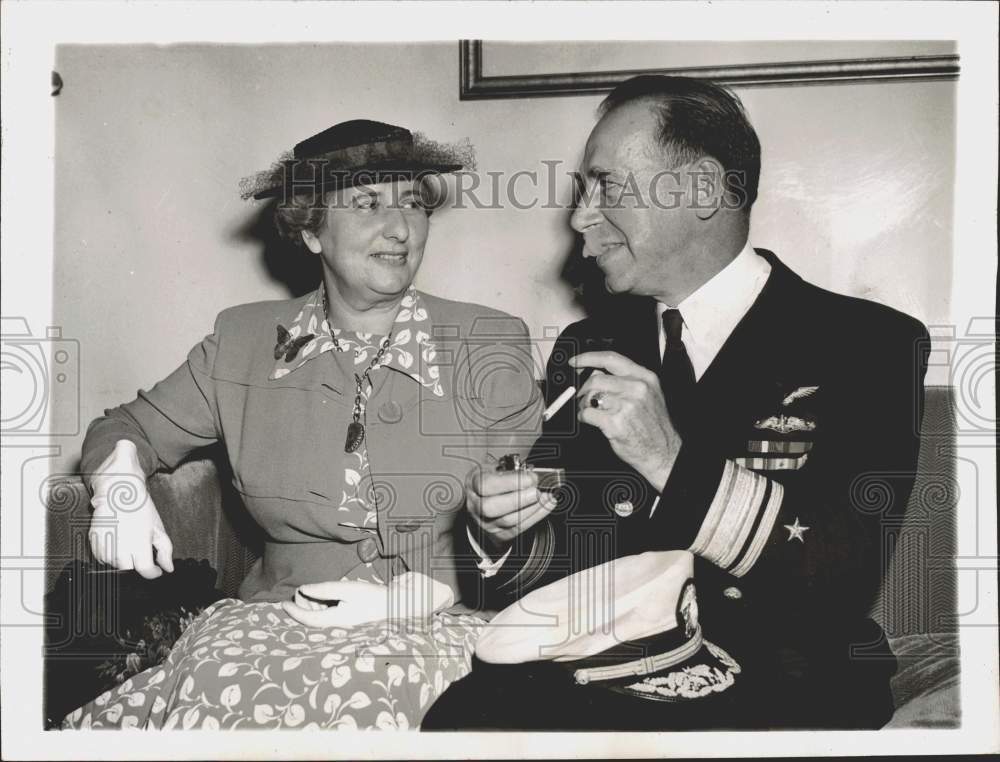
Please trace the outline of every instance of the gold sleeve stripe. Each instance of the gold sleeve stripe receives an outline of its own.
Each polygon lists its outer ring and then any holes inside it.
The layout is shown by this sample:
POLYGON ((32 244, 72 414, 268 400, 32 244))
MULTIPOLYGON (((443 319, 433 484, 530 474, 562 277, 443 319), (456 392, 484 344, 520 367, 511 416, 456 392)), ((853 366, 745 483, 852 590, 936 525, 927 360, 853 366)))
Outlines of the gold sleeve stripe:
POLYGON ((780 483, 772 481, 770 485, 770 496, 753 539, 742 560, 729 572, 735 576, 742 577, 755 565, 772 531, 782 503, 784 488, 780 483))
POLYGON ((728 568, 736 561, 740 550, 744 547, 757 518, 760 507, 764 503, 768 489, 768 481, 758 474, 754 473, 751 493, 745 503, 745 509, 738 520, 738 525, 734 520, 733 525, 736 529, 735 536, 725 538, 725 544, 720 547, 718 565, 723 568, 728 568))
POLYGON ((549 521, 544 521, 536 525, 532 546, 527 558, 520 570, 507 581, 502 583, 499 587, 504 588, 512 584, 517 585, 521 590, 526 591, 546 572, 554 556, 555 542, 555 533, 549 521))
POLYGON ((731 497, 735 484, 734 471, 736 467, 732 461, 726 460, 719 487, 696 537, 689 550, 696 555, 704 555, 711 539, 722 516, 723 512, 731 497))
POLYGON ((736 541, 736 535, 744 522, 747 512, 752 510, 754 503, 754 495, 756 491, 756 474, 734 464, 734 476, 735 486, 727 505, 723 506, 721 518, 703 556, 725 569, 724 559, 730 554, 730 550, 736 541))
POLYGON ((539 526, 532 549, 532 557, 537 551, 538 559, 531 571, 531 575, 522 584, 523 589, 530 589, 548 569, 554 556, 555 542, 555 534, 550 522, 544 521, 539 526))
POLYGON ((724 569, 733 564, 746 544, 765 502, 770 505, 769 495, 773 497, 773 490, 769 489, 770 480, 732 461, 727 459, 719 486, 690 550, 724 569))

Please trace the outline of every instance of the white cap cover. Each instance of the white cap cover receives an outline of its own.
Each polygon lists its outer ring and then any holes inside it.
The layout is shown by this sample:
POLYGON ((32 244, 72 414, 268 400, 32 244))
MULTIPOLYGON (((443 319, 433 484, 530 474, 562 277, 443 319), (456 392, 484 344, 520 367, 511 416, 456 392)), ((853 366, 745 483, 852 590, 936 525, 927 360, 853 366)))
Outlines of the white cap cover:
POLYGON ((677 628, 678 603, 686 582, 693 578, 693 555, 686 550, 651 552, 619 558, 565 577, 529 593, 500 612, 487 626, 477 642, 476 656, 487 663, 512 664, 543 660, 570 661, 597 655, 619 644, 656 635, 677 628))

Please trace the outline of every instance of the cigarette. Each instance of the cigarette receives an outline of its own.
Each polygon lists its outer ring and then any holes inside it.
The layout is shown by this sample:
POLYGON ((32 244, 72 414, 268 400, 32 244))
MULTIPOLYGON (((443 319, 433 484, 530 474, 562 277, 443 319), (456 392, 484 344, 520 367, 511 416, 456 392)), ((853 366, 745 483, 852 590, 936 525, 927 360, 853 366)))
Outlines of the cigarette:
MULTIPOLYGON (((543 422, 547 422, 552 417, 576 394, 579 387, 572 385, 563 391, 543 413, 543 422)), ((587 367, 580 372, 578 380, 579 385, 582 386, 596 369, 592 367, 587 367)))
POLYGON ((547 422, 553 416, 574 396, 577 390, 576 386, 570 386, 561 393, 543 413, 543 421, 547 422))

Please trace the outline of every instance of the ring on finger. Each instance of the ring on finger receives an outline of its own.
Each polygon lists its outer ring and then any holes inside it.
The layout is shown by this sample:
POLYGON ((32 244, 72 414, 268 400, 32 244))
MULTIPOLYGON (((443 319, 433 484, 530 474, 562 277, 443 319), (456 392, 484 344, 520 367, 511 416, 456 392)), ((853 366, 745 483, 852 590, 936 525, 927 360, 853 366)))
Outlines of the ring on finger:
POLYGON ((606 407, 606 400, 607 394, 603 391, 599 391, 591 396, 589 403, 592 408, 602 409, 606 407))

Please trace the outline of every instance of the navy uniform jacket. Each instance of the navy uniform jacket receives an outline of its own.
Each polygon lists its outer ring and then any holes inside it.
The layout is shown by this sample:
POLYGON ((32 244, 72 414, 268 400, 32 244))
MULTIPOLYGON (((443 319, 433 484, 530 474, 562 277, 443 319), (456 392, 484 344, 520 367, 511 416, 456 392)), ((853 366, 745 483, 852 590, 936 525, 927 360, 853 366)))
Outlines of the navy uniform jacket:
MULTIPOLYGON (((599 430, 576 421, 576 404, 569 403, 547 424, 533 450, 533 463, 567 467, 569 484, 549 522, 521 538, 501 572, 493 578, 494 592, 507 601, 565 574, 615 557, 653 550, 690 549, 696 554, 695 580, 705 635, 742 661, 746 679, 789 686, 774 691, 811 700, 823 723, 860 726, 881 724, 892 715, 888 681, 896 666, 881 629, 868 616, 890 558, 881 527, 904 512, 917 464, 928 334, 920 322, 882 305, 829 292, 803 281, 768 251, 759 251, 773 266, 763 290, 697 384, 680 453, 662 493, 617 458, 599 430)), ((547 396, 550 403, 575 377, 566 360, 610 337, 613 349, 655 372, 660 364, 654 300, 628 298, 618 310, 572 324, 560 335, 547 368, 547 396)))

